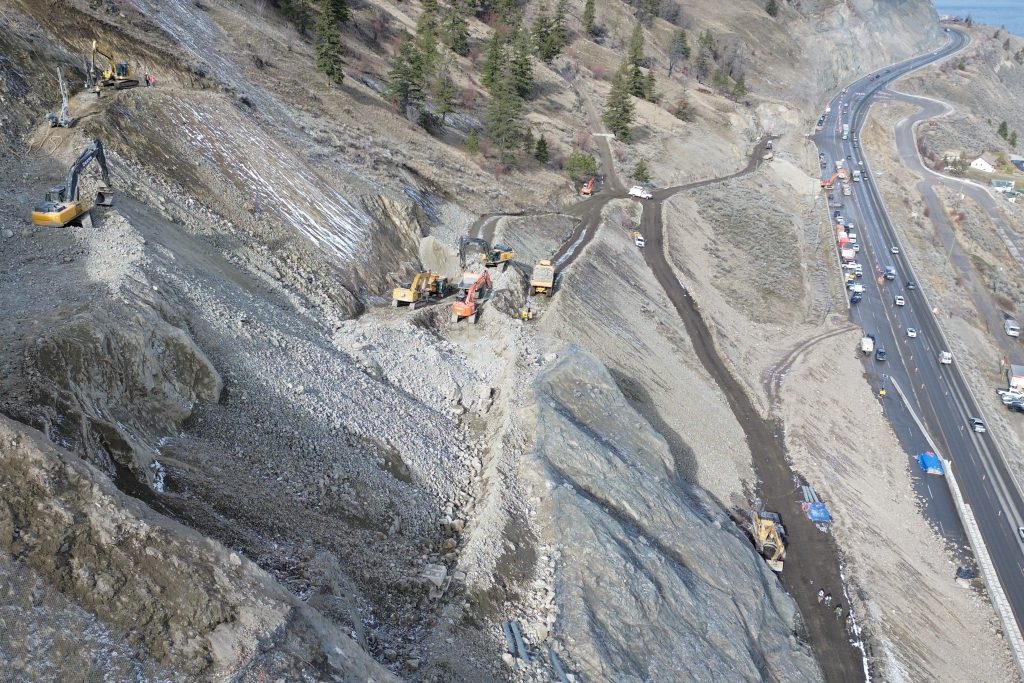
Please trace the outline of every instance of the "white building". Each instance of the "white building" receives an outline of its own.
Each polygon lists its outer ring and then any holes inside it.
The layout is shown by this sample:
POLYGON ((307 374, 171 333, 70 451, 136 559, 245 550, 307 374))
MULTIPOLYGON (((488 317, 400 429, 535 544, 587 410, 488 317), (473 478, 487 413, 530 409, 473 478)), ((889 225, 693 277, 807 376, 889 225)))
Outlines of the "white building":
POLYGON ((987 173, 992 173, 995 171, 996 159, 991 153, 987 152, 971 162, 970 166, 974 169, 987 173))

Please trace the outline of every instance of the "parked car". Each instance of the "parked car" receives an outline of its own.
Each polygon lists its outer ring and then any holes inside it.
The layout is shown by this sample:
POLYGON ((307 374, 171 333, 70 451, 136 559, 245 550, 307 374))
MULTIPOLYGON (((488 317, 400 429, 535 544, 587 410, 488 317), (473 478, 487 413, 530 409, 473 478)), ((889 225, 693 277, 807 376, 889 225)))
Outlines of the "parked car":
POLYGON ((1008 409, 1015 412, 1024 413, 1024 402, 1013 402, 1006 405, 1008 409))
POLYGON ((894 304, 897 306, 904 306, 905 304, 905 298, 901 295, 896 295, 894 298, 894 304))
POLYGON ((908 327, 906 332, 908 338, 915 338, 919 335, 918 334, 916 329, 912 327, 908 327))
POLYGON ((860 293, 854 293, 850 299, 850 304, 857 304, 861 302, 864 296, 860 293))
POLYGON ((980 418, 974 417, 969 417, 969 423, 973 430, 977 433, 984 433, 987 431, 986 427, 984 423, 980 418))

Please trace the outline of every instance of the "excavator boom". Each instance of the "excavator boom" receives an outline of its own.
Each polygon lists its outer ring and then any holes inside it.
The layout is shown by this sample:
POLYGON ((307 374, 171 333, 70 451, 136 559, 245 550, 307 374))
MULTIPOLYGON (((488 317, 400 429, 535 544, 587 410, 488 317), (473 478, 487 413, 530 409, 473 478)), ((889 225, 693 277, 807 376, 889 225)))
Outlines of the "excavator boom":
POLYGON ((82 172, 94 159, 100 167, 103 186, 97 193, 94 204, 109 206, 112 202, 113 196, 110 190, 110 179, 102 144, 99 139, 94 139, 86 147, 69 169, 64 185, 52 188, 42 203, 36 207, 32 214, 33 223, 45 227, 63 227, 79 219, 93 207, 81 202, 79 186, 82 172))
POLYGON ((120 62, 109 52, 100 47, 97 41, 93 39, 92 46, 92 69, 99 74, 98 82, 104 86, 114 86, 118 89, 122 89, 139 86, 139 81, 133 77, 132 69, 127 62, 120 62), (96 65, 96 54, 103 57, 107 60, 109 68, 101 71, 96 65))
POLYGON ((467 291, 464 300, 456 301, 452 304, 452 322, 456 322, 463 318, 470 318, 471 323, 475 323, 478 315, 478 306, 477 299, 480 289, 485 286, 491 287, 491 279, 488 272, 484 271, 473 283, 467 291))

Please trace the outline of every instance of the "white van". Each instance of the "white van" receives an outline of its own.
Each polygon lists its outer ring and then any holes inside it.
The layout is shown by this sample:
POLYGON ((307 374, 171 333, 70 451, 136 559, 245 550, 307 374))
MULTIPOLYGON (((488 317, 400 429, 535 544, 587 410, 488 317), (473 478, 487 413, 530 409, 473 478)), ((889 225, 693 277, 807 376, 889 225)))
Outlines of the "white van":
POLYGON ((1004 322, 1004 330, 1007 335, 1013 337, 1020 337, 1020 327, 1016 320, 1011 318, 1007 318, 1004 322))

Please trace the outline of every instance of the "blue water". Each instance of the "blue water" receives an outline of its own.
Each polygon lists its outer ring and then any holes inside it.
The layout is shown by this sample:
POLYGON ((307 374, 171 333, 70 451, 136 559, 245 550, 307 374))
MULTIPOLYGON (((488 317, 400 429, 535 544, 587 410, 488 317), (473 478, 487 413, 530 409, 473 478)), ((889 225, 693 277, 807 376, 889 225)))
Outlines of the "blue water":
POLYGON ((933 0, 933 4, 940 16, 948 14, 962 17, 971 16, 976 22, 996 26, 1004 26, 1006 30, 1018 36, 1024 36, 1024 1, 1020 0, 933 0))

